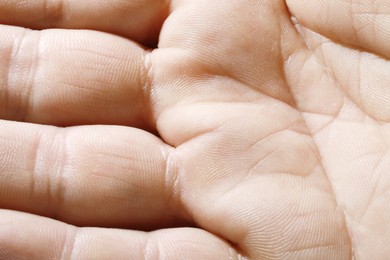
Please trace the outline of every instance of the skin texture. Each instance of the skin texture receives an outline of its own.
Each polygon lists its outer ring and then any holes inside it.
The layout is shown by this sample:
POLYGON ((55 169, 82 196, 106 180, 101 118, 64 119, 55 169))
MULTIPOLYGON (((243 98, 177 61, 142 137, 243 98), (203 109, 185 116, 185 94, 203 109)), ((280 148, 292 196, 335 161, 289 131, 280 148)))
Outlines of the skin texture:
POLYGON ((70 0, 44 1, 2 0, 0 5, 0 76, 0 230, 0 259, 384 259, 390 255, 390 154, 390 1, 294 0, 192 0, 82 1, 70 0))

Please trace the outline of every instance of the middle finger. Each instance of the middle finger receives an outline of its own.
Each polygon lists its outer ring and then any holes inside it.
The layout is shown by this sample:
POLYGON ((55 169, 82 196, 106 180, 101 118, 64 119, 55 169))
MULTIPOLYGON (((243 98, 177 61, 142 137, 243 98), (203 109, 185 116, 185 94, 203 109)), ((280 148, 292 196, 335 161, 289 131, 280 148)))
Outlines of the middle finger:
POLYGON ((35 123, 59 125, 63 126, 85 124, 116 124, 143 127, 149 125, 148 106, 148 84, 147 54, 141 47, 127 40, 103 33, 91 31, 59 30, 33 31, 15 27, 0 25, 0 105, 0 119, 26 121, 35 123))

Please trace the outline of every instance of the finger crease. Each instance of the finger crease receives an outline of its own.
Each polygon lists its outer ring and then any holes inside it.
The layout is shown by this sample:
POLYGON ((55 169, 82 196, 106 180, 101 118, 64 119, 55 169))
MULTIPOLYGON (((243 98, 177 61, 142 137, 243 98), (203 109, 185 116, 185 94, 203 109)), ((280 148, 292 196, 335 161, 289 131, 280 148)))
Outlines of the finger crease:
POLYGON ((178 174, 177 167, 174 162, 173 157, 174 150, 172 150, 166 149, 165 162, 165 194, 167 194, 167 203, 172 210, 176 213, 180 207, 181 204, 179 182, 179 178, 178 174))
POLYGON ((144 122, 148 125, 152 125, 153 129, 155 124, 154 113, 152 106, 153 106, 153 100, 152 102, 153 97, 154 87, 154 72, 152 58, 152 52, 146 52, 143 56, 143 60, 140 73, 141 77, 142 90, 142 94, 141 96, 143 100, 145 105, 144 109, 145 115, 143 118, 146 122, 144 122))
POLYGON ((53 208, 53 217, 57 219, 60 214, 61 208, 63 204, 64 198, 65 189, 64 184, 65 166, 67 163, 67 151, 66 147, 67 147, 66 143, 67 137, 65 129, 59 129, 60 132, 57 134, 58 138, 54 138, 61 140, 58 148, 58 154, 56 158, 58 161, 57 166, 58 164, 57 170, 56 168, 55 173, 56 171, 54 184, 51 188, 52 192, 52 203, 51 207, 53 208))
POLYGON ((34 108, 34 88, 37 84, 38 80, 38 75, 40 64, 40 59, 41 59, 40 55, 42 46, 41 45, 41 32, 33 31, 26 35, 30 35, 36 37, 35 52, 31 62, 30 60, 28 71, 26 77, 26 84, 24 92, 22 95, 22 100, 18 114, 22 114, 22 121, 28 121, 29 110, 34 108))
POLYGON ((64 1, 62 0, 44 0, 43 4, 44 14, 44 22, 49 23, 49 27, 53 28, 58 26, 61 22, 63 20, 64 14, 64 1))
POLYGON ((79 233, 79 229, 75 227, 71 226, 67 226, 66 235, 63 245, 60 259, 63 260, 67 260, 76 259, 75 254, 75 247, 76 243, 79 233))
POLYGON ((153 236, 153 234, 148 234, 145 241, 143 256, 144 254, 144 260, 156 260, 160 259, 160 251, 157 243, 153 236))
POLYGON ((40 174, 41 168, 40 161, 42 160, 42 156, 41 152, 43 139, 42 133, 38 133, 37 138, 36 136, 36 141, 33 147, 32 166, 32 171, 30 187, 30 198, 34 198, 38 194, 40 178, 40 174))

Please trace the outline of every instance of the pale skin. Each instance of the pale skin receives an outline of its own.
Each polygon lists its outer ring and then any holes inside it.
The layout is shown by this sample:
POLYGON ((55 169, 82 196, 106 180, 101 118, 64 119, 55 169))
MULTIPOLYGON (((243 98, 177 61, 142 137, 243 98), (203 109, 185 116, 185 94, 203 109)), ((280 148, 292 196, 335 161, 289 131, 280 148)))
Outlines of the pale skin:
POLYGON ((30 1, 4 0, 0 2, 0 24, 0 44, 0 227, 0 259, 352 259, 384 259, 390 255, 390 124, 390 0, 384 0, 286 0, 211 0, 148 0, 126 1, 84 0, 30 1))

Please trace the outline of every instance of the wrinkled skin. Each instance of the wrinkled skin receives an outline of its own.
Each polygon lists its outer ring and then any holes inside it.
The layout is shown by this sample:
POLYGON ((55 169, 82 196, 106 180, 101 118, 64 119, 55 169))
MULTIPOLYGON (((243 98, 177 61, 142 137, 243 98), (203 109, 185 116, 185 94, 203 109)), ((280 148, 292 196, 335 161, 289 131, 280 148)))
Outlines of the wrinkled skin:
POLYGON ((0 7, 0 29, 0 208, 0 259, 352 259, 384 259, 390 256, 390 154, 390 0, 328 0, 231 0, 227 1, 203 0, 159 0, 115 1, 93 0, 32 1, 2 0, 0 7))

